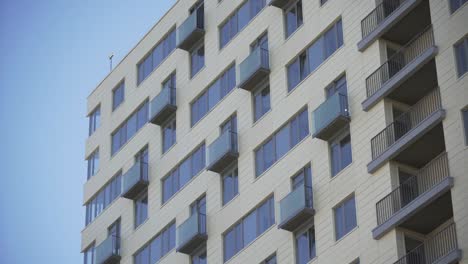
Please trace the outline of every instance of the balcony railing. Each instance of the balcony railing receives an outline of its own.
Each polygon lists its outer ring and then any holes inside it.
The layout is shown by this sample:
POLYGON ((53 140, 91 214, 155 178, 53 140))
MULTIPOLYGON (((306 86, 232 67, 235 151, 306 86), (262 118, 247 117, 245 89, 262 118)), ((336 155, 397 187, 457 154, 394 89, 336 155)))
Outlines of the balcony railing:
POLYGON ((193 250, 197 249, 201 244, 205 242, 207 238, 206 227, 206 215, 201 213, 194 213, 184 222, 177 228, 177 251, 183 253, 188 254, 192 254, 193 250))
POLYGON ((313 137, 319 138, 325 140, 330 139, 333 135, 347 124, 349 123, 350 119, 347 97, 346 95, 336 93, 330 97, 316 109, 314 110, 313 114, 314 130, 313 137))
POLYGON ((422 32, 417 35, 394 54, 366 79, 366 90, 368 98, 378 91, 385 83, 402 70, 405 66, 423 54, 427 50, 435 45, 432 27, 431 25, 422 32))
POLYGON ((393 264, 422 264, 445 263, 454 263, 461 258, 461 254, 459 250, 457 240, 456 229, 455 224, 451 224, 409 252, 393 264), (447 261, 437 262, 442 259, 447 258, 451 253, 455 253, 447 261))
POLYGON ((280 201, 279 205, 280 217, 280 221, 279 228, 290 231, 294 231, 298 226, 307 221, 314 215, 313 202, 313 192, 312 187, 308 186, 302 186, 297 188, 290 193, 284 198, 280 201))
POLYGON ((143 162, 137 161, 122 177, 122 181, 123 194, 122 196, 129 199, 135 199, 140 192, 147 187, 148 183, 148 164, 143 162))
POLYGON ((423 121, 433 113, 442 108, 439 89, 437 88, 430 92, 407 111, 401 115, 395 118, 393 122, 373 138, 371 139, 372 159, 374 160, 391 146, 423 121))
POLYGON ((226 131, 217 138, 208 148, 208 170, 219 173, 230 164, 237 159, 238 155, 238 142, 237 133, 232 131, 226 131))
POLYGON ((164 87, 158 95, 151 101, 150 108, 150 119, 152 124, 160 125, 171 115, 175 112, 177 108, 176 103, 176 89, 171 87, 164 87))
POLYGON ((246 90, 250 91, 265 78, 267 77, 270 72, 269 63, 269 50, 262 48, 255 48, 251 53, 245 60, 241 62, 239 66, 240 72, 240 83, 239 87, 246 90))
POLYGON ((442 153, 418 171, 416 175, 408 179, 401 184, 389 194, 379 201, 376 205, 377 219, 378 225, 381 225, 403 208, 423 194, 433 188, 449 176, 449 170, 447 154, 446 153, 442 153))
POLYGON ((202 38, 205 32, 204 25, 204 9, 202 5, 186 19, 179 27, 177 31, 178 37, 178 48, 189 51, 193 46, 195 44, 202 38))
POLYGON ((390 15, 403 4, 407 0, 384 0, 361 21, 362 35, 363 38, 370 34, 374 30, 390 15))
POLYGON ((120 254, 120 240, 119 236, 111 235, 99 245, 95 248, 96 255, 95 259, 97 264, 114 264, 119 263, 121 257, 120 254))

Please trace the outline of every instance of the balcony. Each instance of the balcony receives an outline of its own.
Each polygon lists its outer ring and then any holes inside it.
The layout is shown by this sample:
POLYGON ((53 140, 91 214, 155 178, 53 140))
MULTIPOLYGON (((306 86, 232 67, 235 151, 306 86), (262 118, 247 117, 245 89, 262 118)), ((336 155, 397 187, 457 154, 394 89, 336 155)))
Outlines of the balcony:
POLYGON ((269 50, 262 48, 255 48, 251 53, 245 60, 241 62, 239 66, 240 74, 240 83, 239 87, 248 91, 252 91, 261 81, 268 77, 270 72, 269 63, 269 50))
MULTIPOLYGON (((396 157, 419 139, 438 125, 445 117, 445 111, 442 107, 439 89, 437 88, 430 92, 407 111, 401 115, 395 118, 393 122, 373 138, 371 140, 372 161, 367 166, 368 172, 373 173, 382 166, 386 162, 396 157)), ((428 142, 425 147, 430 146, 431 142, 428 142)), ((420 154, 426 150, 419 150, 420 154)), ((443 131, 441 136, 443 139, 443 131)))
POLYGON ((176 89, 171 87, 164 87, 158 95, 151 101, 150 106, 150 122, 156 125, 160 125, 169 118, 172 114, 176 112, 177 108, 176 103, 176 89))
POLYGON ((134 199, 147 187, 149 183, 148 178, 148 164, 143 162, 136 162, 122 177, 123 197, 129 199, 134 199))
POLYGON ((120 238, 116 236, 112 235, 111 235, 99 245, 96 247, 95 251, 96 257, 95 255, 95 260, 97 264, 115 264, 119 263, 121 258, 120 253, 120 238))
POLYGON ((416 73, 435 57, 438 51, 437 47, 435 45, 432 27, 428 27, 411 40, 393 55, 366 79, 366 87, 367 97, 362 103, 363 110, 367 111, 385 97, 392 93, 394 91, 407 80, 416 73))
POLYGON ((215 140, 208 148, 208 170, 218 173, 220 173, 228 166, 234 161, 238 159, 238 154, 237 133, 232 131, 226 131, 215 140))
POLYGON ((453 264, 461 260, 462 256, 462 252, 458 246, 455 224, 451 224, 437 233, 409 252, 404 256, 393 264, 453 264))
POLYGON ((270 0, 269 4, 270 6, 274 6, 279 8, 284 9, 291 0, 270 0))
POLYGON ((362 52, 376 40, 381 37, 386 33, 422 2, 422 0, 384 0, 361 21, 362 40, 358 42, 358 50, 362 52))
POLYGON ((336 93, 330 97, 316 109, 314 110, 313 115, 313 121, 314 127, 313 132, 313 137, 328 141, 330 138, 344 127, 349 124, 350 118, 348 104, 346 95, 336 93))
POLYGON ((372 231, 374 239, 379 239, 392 229, 406 221, 450 190, 453 187, 454 181, 450 175, 447 154, 444 152, 437 157, 422 168, 413 176, 402 183, 395 189, 376 204, 377 222, 378 226, 372 231))
POLYGON ((295 230, 304 223, 308 221, 314 217, 315 211, 313 207, 313 194, 312 187, 308 186, 305 186, 297 188, 290 193, 284 198, 280 201, 279 205, 280 223, 278 227, 281 229, 293 232, 295 230))
POLYGON ((204 24, 204 10, 203 5, 194 12, 178 27, 177 32, 177 41, 178 39, 177 47, 186 51, 190 51, 197 42, 202 39, 205 33, 204 24))
POLYGON ((194 251, 201 245, 206 242, 208 237, 206 231, 206 215, 201 213, 194 213, 183 223, 177 227, 177 251, 185 254, 192 255, 194 251))

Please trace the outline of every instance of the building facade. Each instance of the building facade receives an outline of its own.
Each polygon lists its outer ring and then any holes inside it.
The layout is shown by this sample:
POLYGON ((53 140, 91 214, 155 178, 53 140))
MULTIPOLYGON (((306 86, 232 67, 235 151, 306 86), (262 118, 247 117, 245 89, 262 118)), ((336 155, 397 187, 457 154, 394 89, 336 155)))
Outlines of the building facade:
POLYGON ((152 264, 157 263, 399 263, 468 263, 468 6, 465 0, 221 0, 179 0, 98 86, 88 97, 89 134, 85 157, 88 162, 88 179, 84 186, 85 226, 81 234, 84 263, 152 264))

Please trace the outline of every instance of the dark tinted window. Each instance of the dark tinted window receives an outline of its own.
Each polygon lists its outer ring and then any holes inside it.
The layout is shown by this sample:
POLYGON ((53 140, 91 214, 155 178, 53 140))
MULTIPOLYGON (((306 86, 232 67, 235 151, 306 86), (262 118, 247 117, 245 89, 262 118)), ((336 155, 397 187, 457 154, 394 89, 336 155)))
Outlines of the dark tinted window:
POLYGON ((334 209, 335 221, 335 230, 336 240, 338 240, 357 226, 356 216, 355 199, 353 195, 352 197, 343 202, 334 209))
POLYGON ((151 264, 155 263, 159 260, 175 247, 175 231, 176 233, 175 222, 166 227, 154 238, 143 248, 141 249, 135 254, 134 259, 135 264, 151 264))
POLYGON ((163 144, 162 150, 164 154, 170 147, 172 147, 176 142, 176 120, 175 116, 171 119, 170 119, 166 125, 162 127, 162 146, 163 144))
POLYGON ((468 145, 468 108, 463 110, 462 111, 462 116, 464 125, 465 139, 465 145, 468 145))
POLYGON ((135 203, 135 227, 137 227, 140 225, 147 219, 148 215, 148 197, 146 193, 145 195, 144 195, 136 200, 135 203))
POLYGON ((298 83, 306 77, 312 72, 340 47, 343 45, 342 21, 339 20, 315 41, 291 63, 287 66, 288 80, 288 91, 294 90, 298 83))
POLYGON ((230 201, 231 200, 238 194, 238 172, 237 168, 236 168, 229 171, 223 175, 223 205, 230 201))
POLYGON ((303 23, 302 6, 302 2, 303 1, 299 0, 287 8, 285 12, 286 32, 286 37, 289 37, 292 33, 296 31, 298 27, 300 27, 303 23))
POLYGON ((450 8, 452 13, 459 9, 462 5, 466 3, 468 0, 450 0, 450 8))
POLYGON ((270 110, 270 88, 271 87, 267 86, 258 91, 254 96, 254 120, 256 121, 266 113, 270 110))
POLYGON ((311 228, 297 235, 296 236, 296 253, 297 263, 300 264, 305 264, 309 262, 310 260, 316 256, 315 241, 315 232, 314 228, 311 228))
POLYGON ((275 162, 304 138, 309 134, 307 109, 304 109, 276 132, 272 137, 255 150, 256 176, 258 176, 270 167, 275 162))
POLYGON ((190 56, 191 70, 191 77, 192 77, 197 73, 204 67, 205 63, 205 50, 203 45, 201 45, 201 46, 197 48, 192 52, 190 56))
POLYGON ((96 129, 100 126, 100 106, 98 106, 89 116, 89 136, 93 134, 96 129))
POLYGON ((340 137, 336 140, 330 144, 331 166, 331 171, 333 177, 335 175, 342 170, 352 162, 352 158, 351 143, 350 135, 349 133, 343 137, 340 137))
POLYGON ((113 91, 113 108, 111 109, 115 110, 124 100, 125 86, 125 82, 122 81, 113 91))
POLYGON ((457 69, 458 75, 459 77, 465 74, 468 70, 468 37, 467 37, 455 45, 455 52, 457 65, 457 69))

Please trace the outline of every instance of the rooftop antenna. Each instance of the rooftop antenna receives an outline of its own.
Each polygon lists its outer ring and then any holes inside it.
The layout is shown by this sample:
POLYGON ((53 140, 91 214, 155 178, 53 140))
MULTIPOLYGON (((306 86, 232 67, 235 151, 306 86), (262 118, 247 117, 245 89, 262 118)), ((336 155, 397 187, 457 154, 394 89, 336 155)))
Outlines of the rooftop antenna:
POLYGON ((112 60, 114 55, 112 52, 109 56, 110 67, 110 71, 112 71, 112 60))

